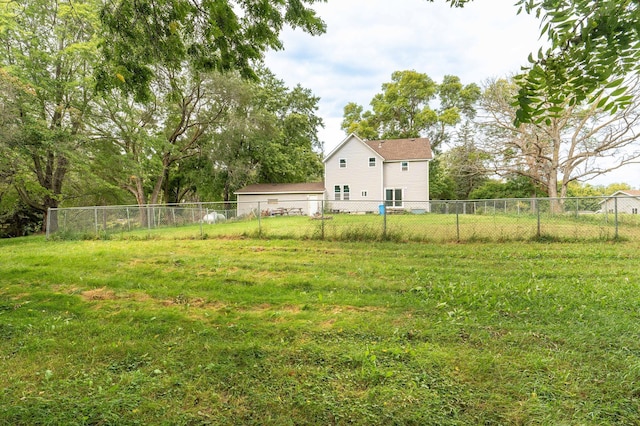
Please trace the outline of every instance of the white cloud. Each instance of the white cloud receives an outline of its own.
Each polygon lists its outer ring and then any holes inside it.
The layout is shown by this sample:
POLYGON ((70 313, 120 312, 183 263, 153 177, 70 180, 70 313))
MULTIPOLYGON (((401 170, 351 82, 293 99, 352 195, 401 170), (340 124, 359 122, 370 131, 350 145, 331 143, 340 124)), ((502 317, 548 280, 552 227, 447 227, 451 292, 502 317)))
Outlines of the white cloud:
POLYGON ((325 121, 326 127, 320 135, 328 149, 340 142, 345 136, 339 127, 344 106, 351 101, 367 106, 372 97, 379 92, 382 84, 390 80, 393 71, 411 69, 425 73, 438 82, 447 74, 459 76, 464 83, 481 82, 489 77, 500 76, 517 71, 528 55, 538 44, 538 22, 530 16, 517 15, 513 0, 476 1, 463 8, 451 8, 442 0, 432 3, 425 0, 404 0, 393 2, 386 0, 332 0, 327 3, 318 3, 315 8, 327 24, 327 33, 318 37, 312 37, 298 30, 284 30, 283 37, 285 50, 268 54, 266 60, 267 66, 289 85, 301 84, 321 98, 319 113, 325 121))
POLYGON ((373 96, 381 91, 381 85, 389 81, 394 71, 410 69, 425 73, 436 81, 441 81, 444 75, 458 75, 464 84, 475 82, 479 84, 491 77, 499 77, 518 72, 531 52, 537 52, 542 42, 539 38, 539 20, 524 13, 518 15, 514 0, 475 0, 463 8, 452 8, 443 0, 436 0, 432 3, 426 0, 330 0, 326 3, 317 3, 314 7, 327 24, 327 33, 315 38, 299 30, 285 30, 282 35, 285 50, 278 52, 269 52, 266 57, 266 65, 289 86, 300 84, 320 97, 319 113, 326 125, 319 137, 325 144, 325 153, 329 151, 346 137, 340 128, 344 106, 351 101, 367 107, 373 96))

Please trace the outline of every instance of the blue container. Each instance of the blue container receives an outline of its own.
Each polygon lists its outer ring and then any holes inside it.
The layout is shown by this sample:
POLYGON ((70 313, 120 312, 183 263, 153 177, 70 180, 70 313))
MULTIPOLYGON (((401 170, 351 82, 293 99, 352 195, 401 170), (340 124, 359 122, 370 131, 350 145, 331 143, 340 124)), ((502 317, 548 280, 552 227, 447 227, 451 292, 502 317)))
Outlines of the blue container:
POLYGON ((379 214, 381 215, 385 215, 385 206, 386 205, 382 204, 380 205, 379 206, 379 214))

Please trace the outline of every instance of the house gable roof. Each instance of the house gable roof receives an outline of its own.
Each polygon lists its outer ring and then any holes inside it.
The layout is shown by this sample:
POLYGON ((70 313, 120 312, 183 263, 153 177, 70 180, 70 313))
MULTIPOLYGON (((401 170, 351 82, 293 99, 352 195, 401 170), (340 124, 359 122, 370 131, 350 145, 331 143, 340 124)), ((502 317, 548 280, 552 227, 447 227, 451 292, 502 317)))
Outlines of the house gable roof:
POLYGON ((417 160, 431 160, 433 156, 428 138, 411 138, 409 139, 379 140, 369 141, 364 142, 382 157, 386 161, 417 160))
POLYGON ((364 141, 354 134, 351 134, 328 154, 324 160, 326 162, 345 144, 354 139, 366 146, 374 153, 381 157, 385 161, 423 160, 430 160, 434 158, 428 138, 416 138, 364 141))
POLYGON ((620 190, 613 194, 613 195, 620 194, 626 195, 634 197, 640 197, 640 190, 620 190))
MULTIPOLYGON (((369 149, 371 149, 366 143, 355 134, 353 132, 349 135, 341 142, 325 157, 323 161, 326 162, 346 144, 351 140, 354 139, 356 140, 364 146, 369 149)), ((374 150, 372 150, 372 154, 376 154, 380 155, 374 150)))
POLYGON ((296 194, 309 193, 324 193, 324 182, 314 182, 312 183, 285 183, 281 184, 277 183, 269 184, 255 184, 246 186, 236 191, 235 194, 243 194, 247 195, 252 194, 273 194, 292 193, 296 194))
POLYGON ((597 204, 602 204, 615 197, 622 196, 626 196, 636 198, 640 198, 640 190, 619 190, 614 193, 606 197, 597 204))

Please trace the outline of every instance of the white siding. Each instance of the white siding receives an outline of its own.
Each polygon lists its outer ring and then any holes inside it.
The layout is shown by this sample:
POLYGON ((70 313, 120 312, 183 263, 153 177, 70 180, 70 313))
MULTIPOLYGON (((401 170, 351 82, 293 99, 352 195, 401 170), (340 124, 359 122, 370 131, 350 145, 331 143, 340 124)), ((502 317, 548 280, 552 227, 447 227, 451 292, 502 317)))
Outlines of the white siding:
POLYGON ((403 188, 403 201, 424 201, 429 200, 429 161, 408 161, 408 171, 402 171, 402 162, 388 162, 384 164, 384 188, 403 188))
MULTIPOLYGON (((617 198, 617 213, 638 214, 640 211, 640 200, 634 197, 628 198, 623 195, 619 195, 617 198)), ((614 213, 616 209, 616 199, 612 198, 608 198, 603 204, 603 212, 614 213)))
POLYGON ((325 188, 326 198, 332 209, 345 210, 369 210, 376 211, 379 201, 383 199, 382 184, 382 172, 383 164, 380 156, 355 137, 352 137, 341 145, 325 163, 325 188), (334 189, 337 184, 341 187, 341 195, 345 185, 349 185, 349 203, 341 203, 334 200, 334 189), (372 156, 376 158, 375 167, 369 167, 369 160, 372 156), (340 159, 346 159, 347 168, 340 168, 340 159), (367 196, 362 196, 365 191, 367 196))
POLYGON ((238 194, 237 199, 237 212, 238 216, 245 216, 251 214, 257 214, 258 211, 265 212, 269 212, 279 208, 301 208, 303 215, 312 215, 317 212, 309 211, 310 205, 314 204, 309 202, 309 198, 315 197, 321 201, 324 195, 320 193, 276 193, 266 194, 238 194))

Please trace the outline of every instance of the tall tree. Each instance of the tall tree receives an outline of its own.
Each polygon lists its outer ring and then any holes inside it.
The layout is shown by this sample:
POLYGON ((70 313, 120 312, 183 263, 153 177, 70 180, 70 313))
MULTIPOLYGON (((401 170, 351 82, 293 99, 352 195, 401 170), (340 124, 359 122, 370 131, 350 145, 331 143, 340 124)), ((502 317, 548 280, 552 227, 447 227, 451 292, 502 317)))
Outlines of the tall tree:
MULTIPOLYGON (((5 70, 33 92, 32 103, 21 105, 21 139, 16 142, 16 149, 20 155, 14 164, 16 168, 14 184, 22 200, 28 205, 46 215, 49 208, 57 207, 63 196, 63 187, 69 171, 73 166, 73 157, 81 151, 83 139, 83 122, 92 95, 93 67, 96 61, 98 15, 98 4, 95 0, 65 1, 26 0, 19 2, 3 2, 0 6, 0 63, 5 70)), ((55 228, 57 224, 54 216, 50 225, 55 228)))
POLYGON ((301 28, 311 34, 316 35, 325 32, 325 24, 308 5, 327 0, 244 0, 240 1, 228 0, 204 1, 182 0, 109 0, 104 2, 101 17, 105 33, 102 49, 107 60, 98 75, 101 86, 107 89, 117 87, 135 93, 137 101, 151 97, 156 66, 175 71, 181 69, 186 61, 199 71, 223 71, 238 70, 243 77, 255 77, 254 62, 261 60, 266 49, 282 49, 282 44, 278 37, 284 25, 301 28))
MULTIPOLYGON (((342 127, 347 133, 355 133, 368 140, 422 137, 426 137, 430 139, 432 149, 437 153, 441 151, 443 145, 451 140, 451 130, 465 118, 472 118, 475 114, 475 104, 482 93, 476 84, 463 85, 457 76, 445 76, 442 83, 438 84, 425 74, 414 71, 397 71, 392 74, 392 81, 382 85, 382 93, 376 94, 370 102, 372 109, 368 111, 356 103, 350 103, 345 106, 342 127)), ((448 199, 454 197, 454 181, 442 168, 441 161, 437 158, 430 162, 429 185, 431 199, 448 199)))
POLYGON ((561 105, 562 110, 559 116, 549 118, 543 122, 514 125, 517 109, 512 105, 513 94, 519 89, 512 81, 504 80, 493 81, 488 84, 481 101, 481 107, 487 114, 482 123, 485 134, 482 148, 489 154, 491 169, 497 173, 510 175, 517 174, 531 179, 553 198, 566 196, 570 182, 588 180, 616 169, 624 165, 640 161, 640 155, 638 126, 640 122, 640 82, 636 79, 630 83, 635 98, 625 109, 606 112, 598 100, 586 104, 571 100, 561 105))
POLYGON ((438 84, 425 74, 414 71, 397 71, 392 74, 392 81, 382 85, 382 93, 376 94, 370 102, 372 110, 364 112, 362 107, 354 103, 345 106, 342 127, 347 133, 353 132, 366 139, 386 139, 420 137, 430 137, 432 148, 437 151, 444 142, 448 141, 450 137, 448 130, 459 123, 464 117, 471 118, 475 113, 474 105, 480 95, 480 89, 475 83, 464 86, 456 76, 445 76, 442 83, 438 84))
POLYGON ((441 157, 444 173, 451 178, 454 184, 455 192, 454 198, 459 199, 469 199, 471 193, 477 188, 483 185, 488 179, 488 174, 485 167, 486 154, 477 147, 475 138, 476 128, 471 122, 467 122, 460 128, 455 145, 445 152, 441 157))
POLYGON ((97 142, 97 148, 101 150, 99 158, 106 174, 105 178, 133 194, 140 205, 168 200, 168 185, 171 173, 179 163, 199 153, 210 136, 209 132, 217 122, 223 118, 231 100, 225 93, 219 81, 225 78, 215 73, 197 73, 187 68, 179 74, 165 69, 164 78, 157 81, 154 87, 155 99, 138 103, 131 95, 113 90, 95 103, 91 137, 97 142))
POLYGON ((203 154, 208 160, 204 162, 197 160, 198 170, 203 170, 197 174, 203 184, 209 175, 209 184, 193 185, 208 188, 213 199, 232 200, 234 191, 247 184, 258 182, 286 183, 320 179, 322 175, 321 148, 317 133, 323 122, 316 114, 318 99, 307 89, 297 86, 292 89, 287 88, 283 82, 265 70, 260 70, 260 82, 243 81, 237 78, 228 80, 225 93, 234 101, 223 120, 213 133, 210 147, 203 154))

